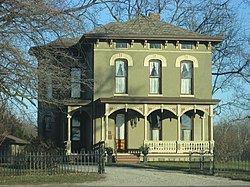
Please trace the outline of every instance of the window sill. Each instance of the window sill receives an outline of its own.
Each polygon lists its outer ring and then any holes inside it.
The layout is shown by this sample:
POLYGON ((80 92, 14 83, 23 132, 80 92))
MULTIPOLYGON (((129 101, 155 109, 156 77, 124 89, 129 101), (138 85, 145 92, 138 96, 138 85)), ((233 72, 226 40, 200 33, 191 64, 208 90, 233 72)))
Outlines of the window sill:
POLYGON ((164 95, 160 94, 148 94, 148 96, 153 97, 160 97, 158 96, 162 97, 164 95))
POLYGON ((121 94, 123 93, 119 94, 117 93, 113 95, 116 96, 128 96, 128 94, 121 94))
POLYGON ((194 95, 180 95, 180 97, 194 97, 194 95))

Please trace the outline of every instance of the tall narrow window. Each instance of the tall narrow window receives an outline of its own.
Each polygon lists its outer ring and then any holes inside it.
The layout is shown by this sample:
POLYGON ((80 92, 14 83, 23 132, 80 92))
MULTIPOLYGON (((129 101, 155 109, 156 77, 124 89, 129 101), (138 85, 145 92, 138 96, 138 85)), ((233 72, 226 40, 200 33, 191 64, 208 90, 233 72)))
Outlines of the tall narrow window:
POLYGON ((75 141, 79 141, 81 138, 80 124, 80 120, 78 116, 74 116, 72 119, 72 140, 75 141))
POLYGON ((190 115, 184 114, 181 117, 181 130, 182 128, 181 136, 181 140, 186 141, 191 141, 192 139, 192 133, 193 121, 192 117, 188 116, 190 115))
POLYGON ((115 65, 116 69, 115 80, 115 92, 118 93, 127 93, 127 62, 124 60, 116 60, 115 65))
POLYGON ((152 60, 154 61, 150 61, 150 93, 153 94, 160 94, 161 92, 161 62, 158 60, 152 60))
POLYGON ((80 97, 81 87, 81 69, 79 68, 71 68, 71 97, 75 98, 79 98, 80 97))
POLYGON ((155 111, 157 112, 153 112, 149 117, 149 120, 151 128, 151 139, 154 140, 162 140, 161 133, 162 135, 161 131, 162 121, 161 113, 159 111, 155 111))
POLYGON ((193 94, 193 66, 192 62, 188 61, 184 61, 182 62, 181 63, 181 94, 193 94))
POLYGON ((52 98, 53 97, 53 93, 52 78, 52 71, 49 69, 47 73, 46 80, 46 86, 45 84, 46 88, 46 97, 48 98, 52 98))

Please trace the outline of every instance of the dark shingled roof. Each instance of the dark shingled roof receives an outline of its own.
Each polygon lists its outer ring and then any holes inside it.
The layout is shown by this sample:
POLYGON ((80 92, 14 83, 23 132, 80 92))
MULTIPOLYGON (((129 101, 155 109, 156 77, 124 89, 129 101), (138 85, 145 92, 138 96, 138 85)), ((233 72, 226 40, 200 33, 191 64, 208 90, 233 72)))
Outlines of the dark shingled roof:
POLYGON ((12 135, 6 135, 8 136, 3 137, 5 136, 0 136, 0 139, 3 140, 3 144, 6 140, 7 141, 12 144, 24 145, 29 144, 29 142, 25 140, 19 138, 12 135))
POLYGON ((219 42, 223 40, 223 37, 213 37, 204 35, 188 30, 186 30, 180 27, 171 25, 171 24, 162 21, 158 18, 147 16, 141 16, 137 18, 126 22, 112 22, 108 24, 94 30, 84 35, 85 38, 114 39, 146 39, 151 40, 149 39, 156 40, 189 40, 210 41, 219 42))

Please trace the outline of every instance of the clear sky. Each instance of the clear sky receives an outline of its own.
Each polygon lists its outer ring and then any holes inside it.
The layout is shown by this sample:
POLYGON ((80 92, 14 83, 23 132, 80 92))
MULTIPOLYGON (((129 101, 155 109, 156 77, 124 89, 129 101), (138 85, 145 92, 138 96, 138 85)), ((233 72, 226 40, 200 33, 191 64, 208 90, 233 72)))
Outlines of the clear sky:
MULTIPOLYGON (((241 3, 245 0, 231 0, 233 6, 235 11, 237 12, 238 18, 238 19, 242 25, 244 32, 248 35, 250 35, 250 0, 248 0, 248 6, 246 6, 246 4, 241 3)), ((222 102, 226 102, 225 101, 230 99, 231 92, 226 93, 218 92, 212 97, 214 98, 218 98, 222 100, 222 102)), ((29 105, 29 108, 26 110, 25 111, 28 115, 32 116, 34 122, 36 123, 37 117, 37 111, 35 107, 29 105)), ((99 18, 98 23, 102 23, 103 25, 111 21, 115 21, 109 18, 111 17, 101 15, 99 18)), ((220 118, 216 117, 216 121, 220 118)))

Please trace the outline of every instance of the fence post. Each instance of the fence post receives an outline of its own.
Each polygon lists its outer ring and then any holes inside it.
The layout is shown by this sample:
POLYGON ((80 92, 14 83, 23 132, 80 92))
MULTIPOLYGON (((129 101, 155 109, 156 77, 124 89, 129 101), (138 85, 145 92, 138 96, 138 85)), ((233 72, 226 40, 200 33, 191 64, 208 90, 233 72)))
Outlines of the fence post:
POLYGON ((105 149, 104 142, 99 142, 98 149, 98 173, 100 174, 104 173, 105 169, 104 168, 104 157, 105 149))
POLYGON ((200 171, 202 171, 203 173, 204 169, 204 155, 203 151, 201 151, 200 156, 200 171))
POLYGON ((190 151, 189 153, 189 172, 191 172, 191 157, 192 153, 190 151))

